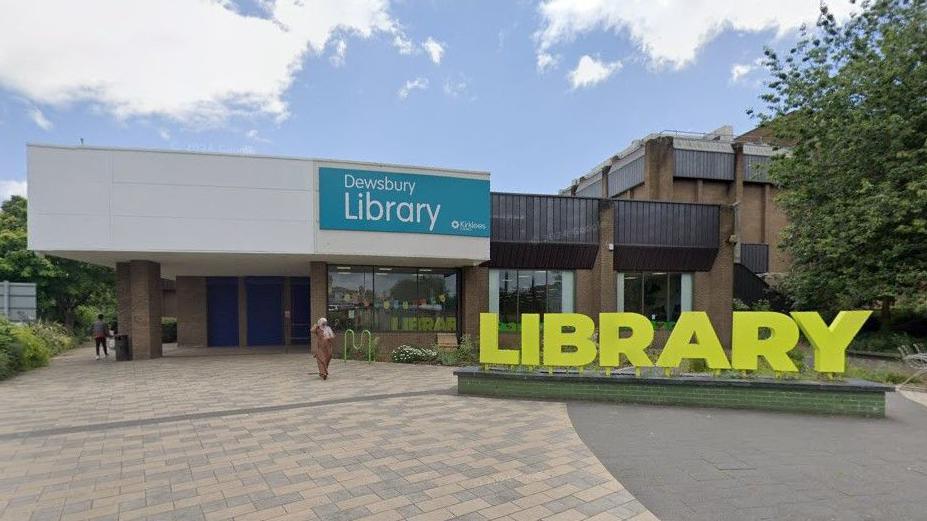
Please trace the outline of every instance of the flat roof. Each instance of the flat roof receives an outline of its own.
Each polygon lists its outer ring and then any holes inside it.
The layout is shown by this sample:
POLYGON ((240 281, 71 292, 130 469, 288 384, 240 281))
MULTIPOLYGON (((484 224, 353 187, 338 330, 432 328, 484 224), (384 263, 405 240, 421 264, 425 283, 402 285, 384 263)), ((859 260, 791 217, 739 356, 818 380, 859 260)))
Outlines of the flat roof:
POLYGON ((203 151, 154 148, 101 146, 89 145, 64 145, 44 143, 26 143, 27 148, 45 148, 71 150, 90 150, 124 152, 135 152, 213 156, 306 161, 333 163, 352 165, 360 165, 390 168, 406 168, 441 172, 460 173, 485 176, 490 176, 490 172, 486 170, 474 170, 405 164, 337 159, 297 156, 241 153, 237 152, 203 151))

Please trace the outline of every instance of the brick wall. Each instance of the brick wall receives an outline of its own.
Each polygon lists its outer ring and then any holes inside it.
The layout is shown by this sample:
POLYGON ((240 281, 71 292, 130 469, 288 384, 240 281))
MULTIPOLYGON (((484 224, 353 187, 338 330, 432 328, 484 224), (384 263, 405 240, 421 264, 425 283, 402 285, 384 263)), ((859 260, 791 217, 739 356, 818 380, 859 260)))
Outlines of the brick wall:
POLYGON ((207 289, 205 277, 177 277, 176 286, 177 314, 177 335, 178 345, 184 347, 204 347, 208 346, 207 325, 207 289))
POLYGON ((648 381, 631 377, 585 378, 574 375, 570 377, 548 377, 541 374, 520 374, 466 373, 469 369, 458 372, 458 394, 514 398, 605 401, 662 405, 675 405, 751 409, 860 416, 885 417, 885 390, 826 390, 812 386, 803 387, 785 383, 778 386, 761 385, 741 380, 736 386, 724 381, 691 383, 648 381))
POLYGON ((475 266, 462 268, 462 283, 461 316, 462 323, 460 328, 461 334, 468 334, 475 339, 479 337, 479 317, 480 313, 488 312, 489 269, 484 267, 475 266))

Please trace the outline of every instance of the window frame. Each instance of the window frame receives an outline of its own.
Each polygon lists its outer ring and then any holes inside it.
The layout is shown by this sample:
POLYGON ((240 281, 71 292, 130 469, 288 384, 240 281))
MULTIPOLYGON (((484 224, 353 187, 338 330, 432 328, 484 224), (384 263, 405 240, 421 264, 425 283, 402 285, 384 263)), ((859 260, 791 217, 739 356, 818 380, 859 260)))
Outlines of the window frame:
POLYGON ((545 314, 552 313, 574 312, 576 305, 576 270, 552 269, 490 268, 489 273, 488 296, 488 310, 492 313, 496 313, 499 317, 499 329, 503 332, 516 332, 520 331, 521 301, 522 290, 520 284, 522 277, 521 273, 544 272, 544 293, 543 304, 544 310, 540 313, 542 323, 545 314), (514 295, 516 308, 515 313, 514 327, 507 327, 503 319, 501 293, 503 286, 503 272, 514 273, 515 283, 514 295), (560 273, 559 281, 560 287, 561 302, 560 309, 556 311, 548 311, 549 304, 550 282, 553 278, 550 273, 560 273), (563 299, 564 287, 568 285, 571 290, 569 310, 563 310, 563 299), (566 283, 563 274, 570 273, 571 282, 566 283))
POLYGON ((358 332, 366 329, 373 333, 393 333, 397 334, 416 333, 454 333, 460 336, 462 309, 461 303, 462 289, 462 274, 460 269, 454 268, 383 266, 371 265, 328 264, 326 271, 326 314, 331 314, 332 299, 332 290, 331 279, 333 273, 365 273, 364 293, 370 295, 370 302, 364 309, 369 309, 372 315, 371 324, 351 328, 339 327, 333 322, 333 328, 339 331, 353 329, 358 332), (398 273, 414 273, 416 278, 417 294, 420 289, 420 280, 423 276, 441 274, 446 277, 450 275, 454 275, 454 297, 455 308, 453 314, 447 313, 455 319, 454 330, 432 331, 410 330, 395 330, 389 329, 389 324, 381 324, 375 303, 382 300, 377 294, 376 273, 388 273, 394 270, 398 273))
POLYGON ((622 312, 629 312, 640 313, 656 323, 675 323, 675 320, 655 320, 645 313, 646 294, 645 285, 648 276, 653 276, 658 274, 666 276, 665 290, 665 306, 672 304, 670 300, 672 284, 670 277, 674 275, 680 275, 679 294, 679 301, 680 313, 692 311, 694 298, 694 272, 677 272, 669 271, 665 272, 649 271, 636 271, 634 272, 618 272, 616 279, 616 291, 617 311, 622 312), (625 305, 625 279, 627 275, 639 276, 639 295, 640 301, 638 309, 628 310, 625 305))

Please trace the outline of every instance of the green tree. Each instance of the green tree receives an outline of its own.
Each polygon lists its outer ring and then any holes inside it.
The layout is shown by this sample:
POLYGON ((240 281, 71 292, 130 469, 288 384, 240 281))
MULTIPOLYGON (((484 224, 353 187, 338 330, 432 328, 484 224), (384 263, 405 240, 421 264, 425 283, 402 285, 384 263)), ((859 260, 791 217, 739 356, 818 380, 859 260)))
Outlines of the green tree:
POLYGON ((791 221, 784 232, 783 245, 794 263, 782 285, 799 307, 828 309, 881 303, 885 319, 894 299, 927 292, 927 60, 927 7, 924 0, 879 0, 861 4, 862 12, 841 26, 824 5, 815 28, 803 29, 799 42, 783 57, 767 48, 765 64, 772 75, 762 99, 768 106, 758 117, 780 143, 789 144, 789 151, 771 163, 770 176, 781 188, 779 203, 791 221))
POLYGON ((48 256, 39 256, 27 248, 27 201, 24 197, 14 196, 0 205, 0 280, 31 282, 37 283, 39 313, 41 317, 63 323, 68 328, 74 328, 76 315, 79 306, 90 305, 108 309, 114 306, 114 277, 113 270, 72 260, 48 256))

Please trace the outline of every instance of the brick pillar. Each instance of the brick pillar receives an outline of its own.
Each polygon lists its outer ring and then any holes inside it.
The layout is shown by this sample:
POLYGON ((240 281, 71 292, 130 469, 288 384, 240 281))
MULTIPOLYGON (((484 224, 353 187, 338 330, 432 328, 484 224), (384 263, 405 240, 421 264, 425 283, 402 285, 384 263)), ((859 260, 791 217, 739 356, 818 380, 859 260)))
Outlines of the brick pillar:
POLYGON ((177 314, 177 333, 178 345, 184 347, 206 347, 208 342, 207 333, 207 286, 205 277, 177 277, 176 284, 177 314))
POLYGON ((117 263, 117 297, 119 332, 130 336, 133 359, 139 360, 162 357, 161 330, 161 287, 160 264, 149 261, 134 260, 129 262, 117 263))
POLYGON ((131 301, 130 266, 129 262, 118 262, 116 266, 117 319, 117 333, 122 334, 131 335, 132 324, 131 315, 132 306, 131 301))
POLYGON ((310 262, 310 315, 312 323, 317 322, 319 318, 326 317, 327 309, 328 275, 327 268, 327 264, 323 262, 310 262))
POLYGON ((714 328, 724 346, 730 349, 731 341, 731 332, 733 289, 734 244, 728 243, 728 239, 733 232, 734 222, 733 208, 726 206, 722 206, 720 216, 720 228, 719 251, 710 272, 695 272, 694 280, 693 310, 704 311, 708 313, 714 328))
POLYGON ((600 205, 599 214, 599 225, 600 229, 599 248, 593 270, 593 275, 595 279, 595 290, 596 296, 592 302, 594 313, 617 311, 616 285, 617 277, 614 267, 614 252, 608 249, 614 240, 614 205, 610 202, 604 202, 600 205))
POLYGON ((674 150, 672 137, 665 136, 649 140, 645 143, 644 184, 644 196, 640 199, 659 200, 673 200, 674 150))
POLYGON ((575 312, 587 315, 591 317, 596 317, 599 311, 598 298, 596 291, 599 284, 599 279, 596 272, 591 269, 579 269, 575 271, 575 312))
POLYGON ((460 334, 468 334, 474 339, 479 338, 479 314, 488 311, 489 305, 489 269, 484 267, 475 266, 462 268, 462 308, 460 313, 463 324, 459 328, 460 334))

